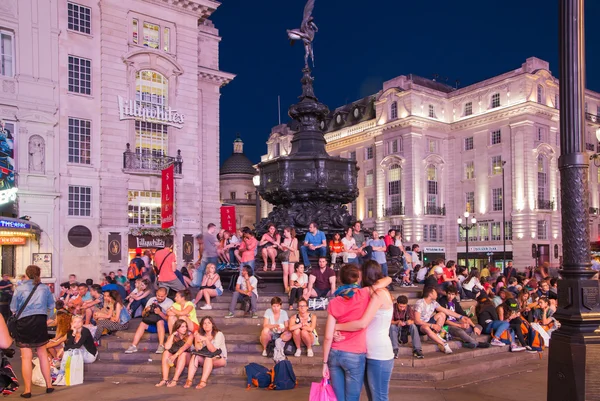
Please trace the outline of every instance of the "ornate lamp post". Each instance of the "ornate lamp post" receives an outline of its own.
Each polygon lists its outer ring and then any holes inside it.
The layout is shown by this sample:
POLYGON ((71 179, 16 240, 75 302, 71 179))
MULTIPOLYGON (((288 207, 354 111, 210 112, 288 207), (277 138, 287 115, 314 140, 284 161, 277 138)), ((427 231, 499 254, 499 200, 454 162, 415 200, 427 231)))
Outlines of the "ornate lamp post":
POLYGON ((561 324, 561 328, 553 332, 549 354, 547 399, 551 401, 580 401, 598 399, 600 384, 600 366, 597 362, 600 352, 600 333, 596 332, 600 325, 600 290, 598 280, 592 279, 596 272, 591 269, 589 233, 589 198, 588 179, 589 159, 586 154, 584 103, 585 85, 584 0, 559 0, 560 126, 560 153, 559 162, 562 206, 561 210, 563 249, 563 264, 560 273, 562 278, 558 283, 558 309, 554 315, 561 324))
POLYGON ((255 207, 256 208, 255 215, 255 227, 257 227, 261 219, 261 204, 260 197, 258 189, 260 185, 260 175, 257 175, 253 176, 253 184, 255 187, 256 204, 255 207))
POLYGON ((457 223, 460 228, 464 229, 466 233, 466 266, 469 270, 469 230, 475 226, 477 222, 475 216, 471 217, 469 224, 469 212, 464 212, 465 223, 463 225, 463 220, 460 216, 457 220, 457 223))

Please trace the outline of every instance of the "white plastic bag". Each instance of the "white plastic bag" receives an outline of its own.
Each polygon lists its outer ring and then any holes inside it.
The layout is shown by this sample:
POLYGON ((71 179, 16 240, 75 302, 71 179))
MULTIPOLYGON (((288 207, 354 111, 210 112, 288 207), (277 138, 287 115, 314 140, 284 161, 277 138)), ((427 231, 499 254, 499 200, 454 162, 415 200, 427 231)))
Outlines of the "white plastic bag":
POLYGON ((540 334, 544 341, 544 344, 547 348, 550 344, 550 334, 544 330, 544 329, 540 324, 536 323, 531 323, 530 325, 532 329, 533 329, 540 334))
POLYGON ((329 299, 327 298, 310 298, 308 304, 308 309, 312 311, 321 310, 327 310, 329 299))
POLYGON ((59 386, 63 385, 70 386, 78 385, 83 383, 84 373, 84 364, 82 351, 79 349, 65 351, 61 364, 60 372, 54 384, 55 385, 59 386))
POLYGON ((41 371, 40 362, 38 357, 33 357, 32 362, 34 366, 32 373, 32 384, 38 386, 43 387, 47 387, 46 383, 41 371))

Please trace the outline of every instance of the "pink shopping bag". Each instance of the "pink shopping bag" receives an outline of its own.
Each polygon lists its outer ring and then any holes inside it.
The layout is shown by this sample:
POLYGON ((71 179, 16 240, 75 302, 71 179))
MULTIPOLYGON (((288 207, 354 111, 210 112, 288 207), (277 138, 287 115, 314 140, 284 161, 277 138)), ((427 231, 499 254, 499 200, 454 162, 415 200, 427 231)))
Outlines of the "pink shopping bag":
POLYGON ((311 389, 309 399, 309 401, 337 401, 335 394, 332 387, 327 379, 323 379, 320 383, 313 382, 311 385, 311 389))

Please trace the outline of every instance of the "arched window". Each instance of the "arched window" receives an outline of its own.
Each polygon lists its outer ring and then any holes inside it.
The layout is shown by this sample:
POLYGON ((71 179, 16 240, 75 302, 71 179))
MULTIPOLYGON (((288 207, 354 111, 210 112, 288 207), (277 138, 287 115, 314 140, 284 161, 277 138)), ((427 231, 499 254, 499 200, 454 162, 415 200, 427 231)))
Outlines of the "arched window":
POLYGON ((401 168, 399 164, 394 164, 389 167, 387 174, 388 182, 388 210, 390 212, 385 215, 404 215, 402 206, 401 197, 401 168))
POLYGON ((544 89, 542 85, 538 85, 537 88, 537 102, 541 104, 544 104, 544 89))
POLYGON ((432 164, 428 165, 426 170, 427 178, 427 214, 436 214, 435 211, 439 205, 437 204, 439 203, 438 178, 437 169, 435 165, 432 164))
MULTIPOLYGON (((141 162, 149 164, 143 168, 154 169, 163 168, 153 161, 152 157, 166 156, 168 143, 167 131, 167 125, 156 122, 152 122, 147 117, 147 121, 135 121, 136 139, 135 152, 147 157, 141 162)), ((136 101, 139 107, 150 109, 165 109, 168 105, 168 79, 156 71, 146 70, 136 72, 136 101)))
POLYGON ((390 119, 397 119, 398 117, 398 111, 397 102, 395 101, 391 103, 390 110, 390 119))
POLYGON ((543 155, 539 154, 537 160, 537 176, 538 180, 537 197, 538 209, 545 210, 552 209, 551 205, 549 201, 548 190, 547 158, 543 155))

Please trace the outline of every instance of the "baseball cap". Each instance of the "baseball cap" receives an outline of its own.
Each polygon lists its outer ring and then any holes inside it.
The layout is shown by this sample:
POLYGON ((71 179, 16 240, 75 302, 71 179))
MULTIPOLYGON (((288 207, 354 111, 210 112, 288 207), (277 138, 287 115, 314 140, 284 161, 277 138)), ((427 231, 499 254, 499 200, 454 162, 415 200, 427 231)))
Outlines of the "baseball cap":
POLYGON ((434 273, 439 274, 443 274, 444 272, 442 267, 437 266, 436 268, 435 266, 434 273))
POLYGON ((517 311, 519 310, 519 306, 516 300, 514 299, 507 299, 505 302, 509 310, 513 311, 517 311))
POLYGON ((135 249, 135 253, 137 254, 141 254, 142 253, 142 249, 138 247, 138 248, 135 249))

